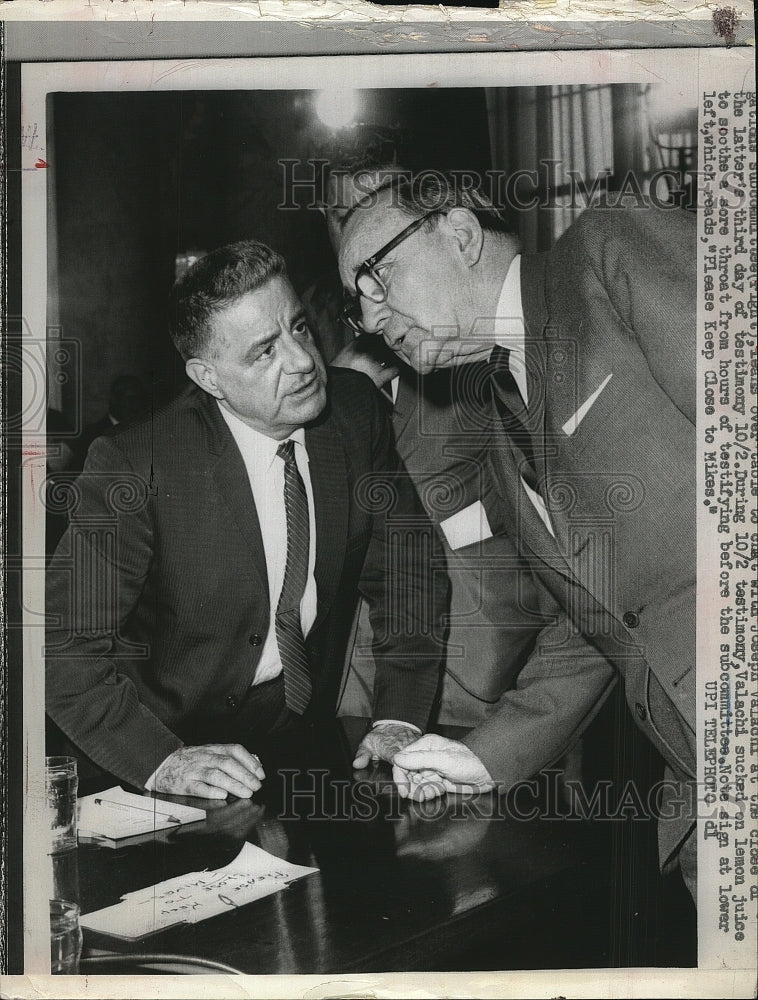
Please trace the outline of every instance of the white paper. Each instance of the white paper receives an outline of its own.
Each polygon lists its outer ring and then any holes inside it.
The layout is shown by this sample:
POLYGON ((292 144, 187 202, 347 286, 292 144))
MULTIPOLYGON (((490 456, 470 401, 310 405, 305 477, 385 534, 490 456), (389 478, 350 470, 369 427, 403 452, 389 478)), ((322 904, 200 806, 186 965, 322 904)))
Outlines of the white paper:
POLYGON ((170 828, 174 826, 200 821, 206 819, 206 812, 201 809, 127 792, 118 786, 79 799, 78 831, 80 836, 119 839, 170 828))
POLYGON ((475 501, 474 503, 441 522, 440 526, 450 547, 454 550, 479 542, 492 536, 492 532, 485 509, 480 501, 475 501))
POLYGON ((188 873, 125 895, 120 903, 82 916, 80 920, 81 926, 97 932, 123 938, 134 939, 158 932, 179 923, 195 923, 239 907, 285 888, 291 882, 319 870, 288 863, 249 843, 245 843, 239 854, 229 865, 216 870, 188 873))

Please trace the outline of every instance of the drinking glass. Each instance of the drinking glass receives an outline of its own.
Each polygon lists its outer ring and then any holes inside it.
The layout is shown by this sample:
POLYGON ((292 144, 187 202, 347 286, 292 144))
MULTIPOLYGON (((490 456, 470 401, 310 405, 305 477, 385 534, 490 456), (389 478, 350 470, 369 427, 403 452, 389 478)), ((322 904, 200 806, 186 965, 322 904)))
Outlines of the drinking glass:
POLYGON ((49 853, 54 854, 73 849, 77 847, 77 799, 78 779, 76 758, 65 756, 46 757, 46 789, 49 831, 49 853))
POLYGON ((79 923, 80 910, 77 904, 62 899, 51 899, 50 907, 51 974, 77 975, 82 945, 82 934, 79 923))

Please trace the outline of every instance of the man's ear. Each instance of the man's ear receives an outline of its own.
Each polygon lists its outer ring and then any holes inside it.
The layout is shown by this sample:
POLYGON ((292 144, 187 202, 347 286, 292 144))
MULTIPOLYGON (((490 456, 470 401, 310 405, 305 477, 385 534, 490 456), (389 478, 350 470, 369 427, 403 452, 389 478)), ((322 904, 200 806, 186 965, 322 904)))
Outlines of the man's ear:
POLYGON ((468 266, 473 266, 478 262, 482 252, 484 238, 481 226, 474 213, 464 207, 454 207, 447 212, 446 218, 458 246, 459 253, 468 266))
POLYGON ((186 372, 189 378, 202 389, 219 400, 225 397, 217 384, 215 367, 211 362, 196 358, 192 358, 186 361, 185 368, 186 372))

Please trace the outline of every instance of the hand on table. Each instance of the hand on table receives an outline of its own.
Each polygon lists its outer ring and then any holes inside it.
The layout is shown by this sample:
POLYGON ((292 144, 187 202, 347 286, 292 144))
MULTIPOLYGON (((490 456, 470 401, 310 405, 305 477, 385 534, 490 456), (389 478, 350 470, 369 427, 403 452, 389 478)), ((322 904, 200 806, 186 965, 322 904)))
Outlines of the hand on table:
POLYGON ((258 758, 238 744, 215 745, 181 747, 163 761, 153 776, 152 790, 166 793, 195 796, 220 800, 230 794, 242 799, 248 798, 261 787, 265 774, 258 758))
POLYGON ((358 746, 352 765, 357 769, 366 768, 371 760, 382 760, 392 763, 396 753, 417 739, 418 731, 402 724, 388 723, 375 727, 369 731, 358 746))
POLYGON ((488 771, 473 751, 462 743, 433 734, 426 734, 396 754, 394 766, 408 775, 408 782, 404 785, 397 783, 400 796, 422 800, 442 795, 444 791, 467 794, 492 790, 495 785, 488 771))
POLYGON ((380 388, 400 373, 392 361, 384 357, 384 348, 375 336, 366 334, 361 336, 344 347, 331 362, 331 366, 346 368, 362 372, 370 377, 376 386, 380 388))

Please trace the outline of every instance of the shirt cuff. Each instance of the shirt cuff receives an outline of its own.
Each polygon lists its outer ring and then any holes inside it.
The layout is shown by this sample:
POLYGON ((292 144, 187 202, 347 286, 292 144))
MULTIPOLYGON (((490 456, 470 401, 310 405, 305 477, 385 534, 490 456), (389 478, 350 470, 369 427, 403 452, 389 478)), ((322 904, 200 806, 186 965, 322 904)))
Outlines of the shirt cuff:
POLYGON ((373 729, 389 725, 396 725, 403 726, 411 730, 419 736, 421 736, 422 732, 420 728, 406 721, 390 719, 381 719, 383 720, 378 720, 373 723, 372 728, 373 729))

